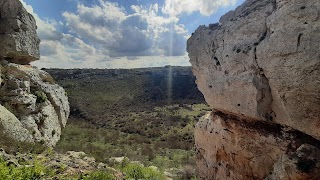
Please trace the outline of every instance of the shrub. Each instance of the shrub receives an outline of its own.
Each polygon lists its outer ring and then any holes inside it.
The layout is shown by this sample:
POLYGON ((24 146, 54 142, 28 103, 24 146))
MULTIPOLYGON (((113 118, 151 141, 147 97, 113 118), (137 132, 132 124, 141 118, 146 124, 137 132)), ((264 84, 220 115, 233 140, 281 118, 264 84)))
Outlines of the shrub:
POLYGON ((17 180, 34 179, 41 179, 47 177, 53 176, 54 175, 54 171, 46 168, 46 167, 35 160, 32 166, 27 166, 17 167, 9 164, 1 159, 0 160, 0 179, 13 179, 17 180))
POLYGON ((42 91, 36 91, 34 94, 37 98, 36 102, 38 103, 42 103, 46 101, 48 99, 46 94, 42 91))
POLYGON ((143 167, 142 165, 136 164, 128 164, 123 170, 126 176, 126 179, 133 179, 138 180, 136 179, 153 180, 164 180, 165 178, 164 174, 157 170, 153 168, 149 167, 143 167))
POLYGON ((92 172, 86 176, 80 178, 80 179, 87 180, 114 180, 117 178, 113 177, 115 176, 105 171, 94 171, 92 172))

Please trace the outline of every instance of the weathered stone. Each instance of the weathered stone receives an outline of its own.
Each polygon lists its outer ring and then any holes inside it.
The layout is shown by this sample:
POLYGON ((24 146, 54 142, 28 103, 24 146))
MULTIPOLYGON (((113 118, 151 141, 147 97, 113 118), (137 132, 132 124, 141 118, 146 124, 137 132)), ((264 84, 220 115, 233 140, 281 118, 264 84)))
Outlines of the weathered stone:
POLYGON ((200 26, 188 41, 188 50, 194 72, 197 77, 197 83, 211 107, 217 110, 260 120, 270 120, 293 127, 320 139, 320 101, 319 97, 320 93, 319 73, 320 69, 320 44, 320 22, 319 18, 320 2, 312 1, 295 0, 289 2, 265 0, 259 1, 251 0, 246 2, 235 11, 229 13, 221 18, 221 24, 213 27, 200 26))
POLYGON ((256 58, 260 68, 262 68, 269 82, 273 99, 272 104, 272 110, 276 116, 274 120, 279 123, 284 124, 304 132, 313 136, 320 140, 320 42, 320 1, 314 0, 305 1, 303 0, 295 0, 285 4, 280 7, 266 19, 266 37, 257 47, 256 58))
POLYGON ((241 6, 221 17, 219 24, 212 24, 208 27, 200 26, 188 41, 188 50, 191 64, 197 79, 197 84, 214 113, 211 117, 207 117, 197 125, 195 137, 198 153, 197 164, 200 178, 208 179, 319 179, 319 164, 320 160, 316 152, 319 152, 320 136, 320 23, 320 1, 314 0, 246 0, 241 6), (307 149, 310 154, 304 153, 307 149))
MULTIPOLYGON (((29 132, 29 131, 24 128, 19 120, 10 112, 4 107, 0 105, 0 124, 1 138, 2 142, 4 140, 3 136, 8 137, 7 140, 15 140, 23 142, 28 142, 33 143, 34 141, 33 137, 32 136, 29 132)), ((5 142, 8 143, 13 143, 11 142, 5 142)))
POLYGON ((39 50, 39 45, 40 41, 37 35, 36 30, 37 28, 35 20, 32 15, 27 12, 19 0, 0 0, 0 41, 1 39, 0 48, 0 59, 4 58, 11 62, 19 64, 28 64, 32 61, 39 59, 40 55, 39 50))
MULTIPOLYGON (((4 65, 0 66, 1 71, 0 102, 7 110, 9 110, 18 121, 23 128, 23 132, 28 131, 27 137, 31 136, 33 142, 41 142, 48 146, 54 146, 60 138, 62 128, 65 127, 69 113, 69 105, 67 96, 63 88, 56 84, 50 75, 44 71, 29 66, 19 65, 11 63, 3 63, 4 65)), ((17 136, 9 132, 10 126, 3 127, 8 131, 8 137, 17 136)), ((12 118, 6 121, 13 121, 12 118)), ((20 138, 14 138, 19 141, 20 141, 20 138)))
POLYGON ((224 114, 220 112, 205 115, 196 126, 195 137, 197 152, 197 162, 198 174, 200 179, 222 179, 226 180, 243 179, 268 179, 272 180, 285 179, 320 179, 320 142, 310 136, 306 135, 299 131, 294 130, 289 127, 270 122, 262 121, 248 121, 248 119, 243 119, 236 116, 224 114))

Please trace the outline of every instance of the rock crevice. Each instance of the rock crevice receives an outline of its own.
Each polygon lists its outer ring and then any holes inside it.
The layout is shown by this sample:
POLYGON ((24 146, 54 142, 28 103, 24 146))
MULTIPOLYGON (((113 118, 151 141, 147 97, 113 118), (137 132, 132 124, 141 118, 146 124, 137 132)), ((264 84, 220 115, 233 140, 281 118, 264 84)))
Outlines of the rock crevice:
POLYGON ((0 37, 1 41, 0 46, 0 58, 5 59, 11 62, 19 64, 28 64, 31 62, 40 58, 39 47, 40 41, 37 35, 36 31, 37 27, 34 17, 26 11, 20 1, 14 0, 10 1, 4 0, 0 0, 0 37))
MULTIPOLYGON (((54 146, 60 138, 62 128, 65 127, 70 110, 67 96, 63 88, 56 84, 51 76, 45 72, 29 65, 30 62, 39 59, 39 45, 40 41, 36 32, 37 27, 35 20, 32 15, 27 12, 19 0, 0 0, 0 76, 0 130, 4 132, 1 136, 7 136, 0 141, 0 145, 9 145, 4 141, 11 141, 7 139, 12 139, 12 141, 34 143, 39 142, 46 146, 54 146)), ((10 144, 14 147, 17 146, 14 142, 10 144)))

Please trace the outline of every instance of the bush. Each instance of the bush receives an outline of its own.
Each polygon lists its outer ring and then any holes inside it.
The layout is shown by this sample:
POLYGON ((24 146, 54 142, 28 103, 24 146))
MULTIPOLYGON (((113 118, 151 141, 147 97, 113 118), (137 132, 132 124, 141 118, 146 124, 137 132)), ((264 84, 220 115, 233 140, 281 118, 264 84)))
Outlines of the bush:
POLYGON ((154 180, 164 180, 165 178, 164 174, 157 170, 150 167, 143 167, 142 165, 136 164, 128 164, 123 170, 126 176, 126 179, 131 179, 138 180, 136 179, 154 180))
POLYGON ((105 171, 94 171, 92 172, 86 176, 85 177, 81 177, 80 179, 87 180, 114 180, 117 178, 113 177, 115 176, 105 171))
POLYGON ((53 176, 54 172, 54 171, 51 170, 42 165, 37 161, 34 162, 33 165, 29 166, 15 167, 17 166, 11 165, 1 159, 0 160, 0 179, 12 179, 16 180, 35 179, 41 179, 47 177, 53 176))
POLYGON ((34 94, 37 98, 36 102, 38 103, 42 103, 46 101, 48 99, 46 94, 42 91, 36 91, 34 94))

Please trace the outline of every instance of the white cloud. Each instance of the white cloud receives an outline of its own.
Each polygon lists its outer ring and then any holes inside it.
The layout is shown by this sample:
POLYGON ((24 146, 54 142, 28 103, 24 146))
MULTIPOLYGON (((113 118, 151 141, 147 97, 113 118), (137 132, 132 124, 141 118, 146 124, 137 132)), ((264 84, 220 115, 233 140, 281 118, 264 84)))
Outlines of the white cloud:
POLYGON ((133 14, 128 14, 118 4, 100 0, 98 5, 87 7, 83 5, 78 5, 77 12, 67 12, 63 13, 68 27, 70 28, 70 33, 78 34, 77 36, 84 39, 98 48, 108 49, 110 57, 135 56, 177 56, 185 54, 185 45, 187 34, 187 32, 183 26, 177 24, 177 18, 166 18, 158 15, 159 13, 159 8, 157 4, 151 5, 150 7, 132 6, 133 14))
POLYGON ((55 21, 51 20, 43 20, 35 13, 34 12, 32 6, 28 5, 22 0, 20 0, 28 12, 33 15, 37 23, 38 28, 37 31, 38 34, 41 40, 60 40, 62 37, 62 33, 56 30, 57 29, 53 26, 57 23, 55 21))
POLYGON ((39 17, 33 10, 32 6, 28 5, 22 0, 21 1, 22 3, 29 13, 31 13, 35 17, 38 27, 37 31, 39 36, 41 40, 40 46, 41 60, 33 63, 35 65, 42 67, 47 67, 43 64, 53 67, 70 68, 79 64, 85 62, 93 64, 97 61, 107 60, 109 58, 106 50, 101 50, 97 49, 91 45, 86 44, 83 40, 70 34, 65 34, 56 29, 57 25, 61 26, 64 23, 52 20, 44 20, 39 17))
POLYGON ((100 0, 98 4, 88 7, 79 3, 76 12, 63 12, 64 22, 41 18, 33 11, 32 7, 21 0, 26 9, 35 17, 38 28, 38 34, 41 39, 40 49, 41 53, 41 60, 32 63, 38 67, 55 68, 127 68, 148 67, 169 65, 190 65, 186 53, 186 39, 189 36, 186 29, 183 25, 178 23, 178 17, 164 17, 159 15, 161 10, 157 4, 154 4, 149 7, 137 6, 131 6, 133 13, 129 14, 121 7, 118 4, 100 0), (62 33, 59 29, 62 26, 70 31, 62 33))
POLYGON ((209 16, 216 12, 218 8, 233 5, 235 5, 236 1, 237 0, 165 0, 165 4, 162 10, 164 13, 174 17, 180 15, 184 13, 188 13, 189 14, 195 12, 199 12, 203 15, 209 16))
POLYGON ((179 56, 175 57, 171 56, 162 57, 158 56, 145 56, 143 57, 135 57, 135 59, 130 59, 133 57, 120 57, 115 60, 109 61, 89 62, 91 61, 73 61, 57 59, 55 62, 46 59, 44 60, 34 62, 33 65, 34 65, 40 68, 44 67, 45 68, 97 68, 104 69, 102 68, 117 69, 124 69, 137 68, 158 67, 162 67, 167 65, 178 66, 190 66, 189 60, 188 56, 179 56))

